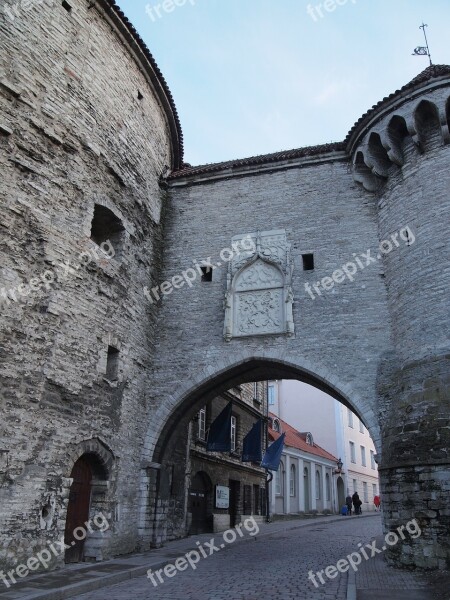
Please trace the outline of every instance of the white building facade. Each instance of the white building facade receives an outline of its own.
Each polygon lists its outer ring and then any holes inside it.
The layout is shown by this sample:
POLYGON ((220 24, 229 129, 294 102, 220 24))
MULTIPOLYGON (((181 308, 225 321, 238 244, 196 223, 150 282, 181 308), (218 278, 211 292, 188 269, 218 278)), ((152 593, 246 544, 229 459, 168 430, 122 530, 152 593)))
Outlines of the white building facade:
POLYGON ((280 418, 301 431, 311 431, 317 444, 342 461, 343 465, 341 473, 336 475, 336 506, 341 507, 345 502, 345 496, 357 491, 362 502, 362 512, 375 510, 374 497, 379 494, 379 482, 375 448, 369 433, 364 425, 352 411, 327 394, 307 384, 294 380, 269 381, 268 394, 269 410, 280 418))
POLYGON ((337 469, 337 458, 316 444, 311 432, 301 433, 284 421, 272 414, 269 418, 269 440, 277 439, 282 433, 286 434, 284 449, 279 469, 274 474, 273 480, 270 485, 270 513, 279 515, 286 514, 325 512, 339 512, 337 489, 338 476, 337 469))

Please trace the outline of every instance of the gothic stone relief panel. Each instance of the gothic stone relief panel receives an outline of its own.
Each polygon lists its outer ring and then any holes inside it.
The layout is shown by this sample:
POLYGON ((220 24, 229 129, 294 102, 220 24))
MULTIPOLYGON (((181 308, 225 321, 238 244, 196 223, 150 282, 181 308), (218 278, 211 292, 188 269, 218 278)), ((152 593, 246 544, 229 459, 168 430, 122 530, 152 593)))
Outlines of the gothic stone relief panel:
POLYGON ((292 313, 293 295, 291 286, 292 274, 292 263, 290 255, 290 245, 287 241, 285 230, 274 230, 275 231, 259 232, 236 236, 232 239, 232 245, 235 250, 233 258, 230 262, 227 277, 227 289, 224 306, 225 312, 224 337, 228 342, 234 337, 279 334, 294 335, 294 326, 292 313))

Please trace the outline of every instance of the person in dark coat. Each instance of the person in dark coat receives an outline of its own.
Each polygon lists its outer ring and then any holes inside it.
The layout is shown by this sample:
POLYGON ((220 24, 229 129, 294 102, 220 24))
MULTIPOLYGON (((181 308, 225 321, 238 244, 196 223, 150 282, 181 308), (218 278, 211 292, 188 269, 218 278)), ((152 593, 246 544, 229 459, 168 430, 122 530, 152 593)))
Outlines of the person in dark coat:
POLYGON ((346 503, 348 511, 347 514, 350 515, 351 515, 352 511, 352 498, 349 493, 346 498, 346 503))
POLYGON ((362 502, 360 501, 359 494, 356 492, 355 492, 352 497, 352 499, 355 515, 360 514, 361 514, 361 508, 362 502))

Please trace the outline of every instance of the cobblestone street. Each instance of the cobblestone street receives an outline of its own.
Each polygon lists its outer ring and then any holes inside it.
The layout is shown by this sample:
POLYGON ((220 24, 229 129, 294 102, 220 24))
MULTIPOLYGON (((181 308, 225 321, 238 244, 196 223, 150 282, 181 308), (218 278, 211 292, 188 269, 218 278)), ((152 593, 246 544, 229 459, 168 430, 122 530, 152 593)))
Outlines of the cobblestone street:
MULTIPOLYGON (((164 576, 164 583, 154 587, 149 579, 143 577, 76 597, 82 600, 141 600, 149 598, 160 600, 194 599, 199 600, 256 600, 262 597, 287 600, 345 599, 348 573, 342 574, 318 588, 308 579, 308 571, 319 571, 358 550, 358 542, 367 543, 381 534, 380 518, 343 518, 342 522, 326 523, 315 523, 305 527, 287 529, 280 534, 259 536, 255 541, 237 542, 199 562, 195 572, 189 567, 186 571, 178 572, 170 579, 164 576)), ((222 541, 221 534, 215 534, 215 543, 218 547, 222 541)), ((191 548, 196 548, 194 536, 191 548)), ((180 556, 174 553, 173 562, 180 556)))

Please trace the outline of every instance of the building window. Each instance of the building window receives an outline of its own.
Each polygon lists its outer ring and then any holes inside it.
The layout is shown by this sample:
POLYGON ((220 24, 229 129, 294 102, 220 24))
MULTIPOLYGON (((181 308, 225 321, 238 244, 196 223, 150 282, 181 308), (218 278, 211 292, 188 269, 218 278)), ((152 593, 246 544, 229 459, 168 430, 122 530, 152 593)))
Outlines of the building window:
POLYGON ((349 442, 350 452, 350 458, 352 463, 356 463, 355 443, 351 441, 349 442))
POLYGON ((372 491, 373 497, 377 496, 377 486, 376 484, 372 484, 372 491))
POLYGON ((274 405, 275 403, 275 389, 274 384, 270 384, 269 382, 268 389, 268 404, 270 405, 274 405))
POLYGON ((213 269, 211 265, 208 265, 200 267, 201 269, 202 274, 201 279, 202 282, 210 282, 212 281, 212 277, 213 269))
POLYGON ((235 451, 236 450, 237 432, 237 419, 236 417, 232 415, 231 418, 231 451, 235 451))
POLYGON ((116 347, 108 346, 107 358, 106 373, 106 379, 111 382, 117 381, 118 377, 119 367, 119 351, 116 347))
POLYGON ((302 254, 303 270, 308 271, 314 270, 314 254, 312 253, 308 253, 306 254, 302 254))
POLYGON ((316 472, 315 478, 316 484, 316 500, 320 500, 321 498, 321 486, 320 473, 317 469, 316 472))
POLYGON ((281 428, 280 423, 278 419, 273 419, 273 430, 277 432, 281 432, 281 428))
POLYGON ((253 398, 254 400, 258 400, 258 384, 259 383, 255 382, 253 384, 253 398))
POLYGON ((202 408, 201 408, 198 414, 198 428, 197 435, 199 440, 205 441, 206 437, 206 406, 202 408))
POLYGON ((361 445, 360 447, 361 451, 361 460, 362 466, 366 467, 366 456, 365 447, 361 445))
POLYGON ((71 12, 72 8, 70 4, 65 0, 62 1, 62 6, 67 12, 71 12))
POLYGON ((368 494, 368 486, 367 482, 363 482, 363 492, 364 502, 368 502, 369 501, 368 494))
POLYGON ((284 468, 283 462, 280 462, 279 468, 278 469, 275 474, 275 491, 276 495, 282 495, 283 491, 283 487, 282 483, 284 468))
POLYGON ((348 426, 352 428, 353 428, 353 414, 351 410, 350 409, 346 409, 348 410, 348 426))
POLYGON ((290 495, 291 497, 295 497, 295 488, 296 474, 296 470, 295 465, 291 465, 290 470, 290 495))
POLYGON ((364 426, 361 420, 359 420, 359 428, 360 432, 364 434, 365 431, 364 426))
POLYGON ((370 453, 371 467, 374 471, 376 468, 375 458, 374 451, 370 450, 370 453))
POLYGON ((99 246, 108 242, 110 243, 114 250, 114 256, 118 256, 122 250, 124 239, 124 228, 120 219, 109 209, 101 205, 95 204, 94 209, 94 213, 91 225, 91 239, 99 246))
POLYGON ((326 477, 326 499, 327 501, 331 501, 331 487, 330 476, 327 472, 326 477))
POLYGON ((353 479, 353 492, 356 493, 357 491, 357 480, 355 479, 353 479))

